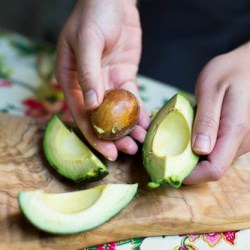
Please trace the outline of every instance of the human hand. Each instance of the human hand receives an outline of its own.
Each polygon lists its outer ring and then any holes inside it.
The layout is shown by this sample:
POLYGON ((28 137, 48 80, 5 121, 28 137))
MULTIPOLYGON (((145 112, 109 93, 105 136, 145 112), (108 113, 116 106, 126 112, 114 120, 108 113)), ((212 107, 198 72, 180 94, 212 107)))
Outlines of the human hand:
POLYGON ((111 160, 115 160, 119 151, 131 154, 136 153, 138 148, 135 140, 143 142, 150 121, 143 103, 139 96, 138 89, 136 85, 136 75, 141 53, 141 30, 138 12, 134 0, 79 0, 71 15, 62 30, 58 43, 56 70, 57 79, 61 85, 65 95, 65 98, 74 120, 90 144, 98 151, 107 158, 111 160), (139 101, 140 105, 140 115, 138 123, 130 135, 116 141, 104 141, 97 138, 93 131, 90 121, 90 115, 89 111, 99 106, 103 99, 104 91, 113 88, 123 88, 128 90, 135 94, 139 101))
POLYGON ((220 179, 236 158, 242 154, 250 150, 250 59, 249 55, 250 51, 250 42, 226 54, 221 55, 215 58, 208 63, 199 75, 196 86, 197 110, 193 131, 193 150, 199 154, 204 155, 208 155, 206 159, 199 162, 195 169, 185 180, 184 184, 191 184, 209 181, 215 181, 220 179))

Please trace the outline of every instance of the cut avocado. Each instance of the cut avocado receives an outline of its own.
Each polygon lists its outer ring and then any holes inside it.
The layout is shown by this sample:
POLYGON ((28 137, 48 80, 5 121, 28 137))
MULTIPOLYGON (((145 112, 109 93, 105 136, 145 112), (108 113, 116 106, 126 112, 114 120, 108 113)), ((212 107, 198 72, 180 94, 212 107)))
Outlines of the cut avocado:
POLYGON ((63 234, 70 234, 84 231, 92 229, 102 224, 110 219, 122 210, 133 198, 137 192, 138 184, 106 184, 85 190, 66 193, 56 194, 47 193, 41 190, 29 191, 24 191, 19 193, 18 198, 19 205, 21 210, 25 216, 33 225, 42 230, 50 233, 63 234))
POLYGON ((191 142, 191 136, 194 117, 194 110, 189 101, 183 96, 179 94, 176 94, 162 107, 154 117, 149 127, 143 146, 143 163, 152 181, 149 183, 149 187, 155 188, 162 184, 170 185, 177 188, 181 185, 183 181, 191 172, 197 164, 199 157, 192 151, 191 142))
POLYGON ((43 147, 45 155, 47 159, 50 164, 59 174, 76 182, 83 181, 94 181, 100 179, 104 177, 109 173, 106 167, 101 161, 84 143, 75 133, 66 127, 59 117, 55 115, 49 121, 46 128, 43 140, 43 147))

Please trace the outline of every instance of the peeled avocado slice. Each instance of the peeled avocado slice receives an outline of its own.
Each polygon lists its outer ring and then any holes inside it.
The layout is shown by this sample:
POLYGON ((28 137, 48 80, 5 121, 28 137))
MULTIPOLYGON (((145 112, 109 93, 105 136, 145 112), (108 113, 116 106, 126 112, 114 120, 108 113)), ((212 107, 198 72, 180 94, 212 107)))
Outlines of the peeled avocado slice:
POLYGON ((41 190, 29 191, 24 191, 19 193, 18 198, 19 205, 26 218, 36 227, 46 232, 60 234, 68 234, 80 232, 92 229, 102 224, 110 219, 122 210, 133 198, 137 192, 138 184, 106 184, 80 191, 76 191, 67 193, 55 194, 47 193, 41 190))
POLYGON ((50 164, 59 174, 76 182, 83 181, 92 181, 100 179, 104 177, 109 173, 106 167, 92 151, 85 145, 83 141, 79 139, 75 133, 67 128, 61 120, 55 114, 49 121, 46 128, 43 140, 43 147, 45 155, 47 159, 50 164))
POLYGON ((182 184, 183 180, 187 177, 197 164, 199 157, 192 151, 191 142, 191 136, 194 117, 194 110, 189 101, 185 97, 180 94, 176 94, 161 108, 152 120, 143 145, 143 163, 152 181, 149 184, 150 187, 157 187, 162 184, 166 184, 178 188, 182 184))

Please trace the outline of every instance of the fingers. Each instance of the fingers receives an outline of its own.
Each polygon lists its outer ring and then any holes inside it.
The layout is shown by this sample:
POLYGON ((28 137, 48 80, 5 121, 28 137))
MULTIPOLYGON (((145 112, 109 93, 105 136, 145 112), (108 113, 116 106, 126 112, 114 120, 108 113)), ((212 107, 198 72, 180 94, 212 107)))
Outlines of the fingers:
POLYGON ((203 160, 199 163, 191 174, 185 179, 184 184, 196 184, 209 181, 216 181, 222 178, 222 177, 228 168, 232 163, 233 160, 236 153, 236 145, 231 142, 232 138, 229 137, 232 135, 230 132, 226 135, 222 135, 219 137, 213 152, 208 156, 207 160, 203 160))
POLYGON ((58 46, 56 74, 58 82, 60 83, 64 92, 65 98, 73 118, 81 131, 91 145, 92 146, 109 160, 114 161, 117 157, 118 154, 117 149, 114 143, 100 140, 96 137, 91 126, 89 116, 88 118, 88 113, 84 107, 83 94, 78 82, 78 78, 75 67, 75 60, 69 47, 66 42, 61 42, 60 46, 58 46))
MULTIPOLYGON (((57 80, 60 84, 64 92, 65 97, 68 105, 71 111, 71 112, 76 109, 78 109, 78 99, 73 99, 75 98, 75 94, 78 90, 81 91, 80 87, 78 83, 75 63, 75 59, 70 48, 68 44, 65 40, 59 40, 57 53, 56 64, 56 76, 57 80)), ((82 104, 82 96, 78 95, 80 96, 76 98, 79 98, 82 104)))
POLYGON ((135 127, 130 134, 131 137, 137 141, 141 143, 143 143, 146 136, 146 131, 142 126, 136 125, 135 127))
MULTIPOLYGON (((57 76, 63 78, 61 76, 65 75, 65 71, 73 71, 77 72, 77 84, 74 83, 74 88, 82 88, 84 103, 84 108, 88 110, 96 108, 102 101, 104 90, 104 84, 101 75, 101 60, 104 41, 95 25, 90 22, 87 26, 84 21, 82 25, 76 25, 74 18, 71 17, 65 26, 60 36, 57 48, 57 76)), ((63 81, 63 83, 66 90, 72 87, 73 82, 69 78, 63 81)))
MULTIPOLYGON (((124 79, 122 82, 127 82, 136 75, 135 69, 137 69, 137 61, 131 60, 138 57, 137 53, 133 53, 134 57, 130 58, 131 62, 124 64, 123 59, 127 55, 126 51, 130 48, 131 39, 124 40, 118 39, 123 27, 123 6, 110 4, 107 10, 104 3, 99 5, 99 1, 80 1, 64 27, 58 43, 57 60, 57 78, 63 89, 68 106, 70 108, 72 115, 78 126, 90 144, 106 157, 111 160, 115 160, 119 150, 133 155, 137 150, 137 145, 133 139, 140 141, 144 138, 147 125, 147 116, 143 104, 141 110, 138 128, 133 131, 133 136, 114 142, 99 140, 93 132, 88 116, 88 112, 100 105, 103 99, 106 82, 110 82, 112 78, 105 69, 114 67, 119 68, 121 66, 121 72, 124 72, 129 79, 124 79), (128 64, 132 64, 132 69, 128 74, 124 67, 128 64), (124 43, 113 46, 120 41, 124 43), (110 59, 105 62, 104 57, 110 59), (112 52, 115 47, 116 49, 113 54, 112 52), (111 65, 106 65, 108 61, 111 65), (116 52, 120 56, 116 56, 116 52), (132 73, 133 77, 130 77, 132 73)), ((107 87, 118 87, 121 82, 114 82, 107 87)), ((126 35, 127 38, 131 37, 126 35)))
POLYGON ((79 125, 79 127, 82 132, 93 148, 94 148, 98 151, 106 158, 111 161, 115 161, 117 159, 118 155, 118 151, 114 143, 110 141, 105 141, 97 138, 97 137, 94 132, 91 124, 90 121, 89 113, 87 111, 83 111, 85 112, 82 112, 82 116, 81 118, 77 120, 77 122, 79 125))
POLYGON ((134 140, 138 141, 139 143, 143 143, 146 135, 146 131, 142 126, 136 125, 135 127, 129 135, 130 136, 126 136, 114 142, 118 150, 119 151, 132 155, 136 154, 138 150, 138 146, 134 140))
POLYGON ((247 116, 248 110, 247 105, 248 101, 240 91, 231 87, 226 91, 221 110, 220 125, 218 133, 218 137, 216 143, 212 152, 208 155, 207 160, 203 160, 197 165, 195 169, 186 179, 184 183, 187 184, 193 184, 208 181, 215 181, 220 179, 231 165, 236 156, 239 149, 247 133, 247 116))
POLYGON ((196 93, 197 103, 197 109, 193 128, 192 141, 192 146, 194 151, 199 154, 204 155, 211 153, 213 149, 216 142, 217 135, 220 121, 221 110, 224 94, 222 87, 219 88, 218 85, 213 84, 207 80, 200 78, 197 83, 196 93))
POLYGON ((85 106, 84 105, 82 97, 82 93, 81 90, 73 90, 75 89, 69 90, 68 88, 66 96, 67 101, 71 107, 72 115, 74 119, 78 125, 79 128, 91 146, 101 153, 103 156, 112 161, 116 160, 118 153, 117 149, 114 143, 110 141, 106 141, 98 139, 95 134, 92 127, 90 120, 89 113, 81 107, 85 106))
POLYGON ((79 36, 77 39, 75 46, 74 45, 77 64, 78 80, 83 92, 85 108, 89 110, 97 107, 102 102, 104 90, 104 85, 103 80, 101 74, 101 60, 103 49, 103 42, 104 44, 103 38, 100 38, 95 31, 97 29, 90 25, 89 27, 84 29, 80 31, 79 36))
POLYGON ((122 138, 117 140, 114 142, 118 150, 118 151, 128 154, 133 155, 137 153, 138 149, 138 147, 134 140, 129 136, 126 136, 122 138))
POLYGON ((141 142, 144 140, 146 133, 146 129, 148 126, 150 121, 145 108, 139 96, 139 93, 135 83, 133 82, 128 82, 124 84, 125 86, 139 98, 140 108, 140 115, 138 124, 131 134, 131 137, 127 137, 122 139, 115 142, 111 142, 99 140, 93 133, 90 122, 86 115, 87 113, 85 107, 86 97, 83 97, 82 89, 84 88, 79 86, 79 74, 76 73, 75 60, 79 60, 72 56, 72 52, 66 43, 58 47, 57 68, 57 76, 58 80, 61 84, 64 91, 67 103, 70 108, 73 117, 80 129, 92 146, 96 149, 107 158, 111 160, 115 160, 119 151, 129 154, 135 154, 139 148, 134 140, 141 142))

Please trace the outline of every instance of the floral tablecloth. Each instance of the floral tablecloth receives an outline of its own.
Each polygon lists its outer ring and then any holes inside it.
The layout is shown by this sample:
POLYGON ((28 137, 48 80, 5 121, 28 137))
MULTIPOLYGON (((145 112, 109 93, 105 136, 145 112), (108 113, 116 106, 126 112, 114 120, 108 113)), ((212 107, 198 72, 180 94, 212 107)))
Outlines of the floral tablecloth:
MULTIPOLYGON (((54 113, 60 113, 63 119, 69 119, 70 115, 67 108, 62 91, 54 76, 55 49, 52 45, 31 40, 16 33, 0 30, 0 112, 31 117, 48 119, 54 113)), ((234 232, 218 232, 206 234, 181 235, 140 238, 131 239, 123 241, 109 243, 102 245, 90 247, 88 250, 130 250, 134 249, 151 250, 192 250, 199 250, 214 249, 225 250, 234 249, 245 250, 250 249, 250 229, 234 232)), ((158 82, 143 76, 138 75, 138 82, 141 95, 149 112, 153 109, 159 108, 174 94, 179 90, 169 85, 158 82)), ((192 102, 194 101, 193 96, 186 93, 192 102)))

